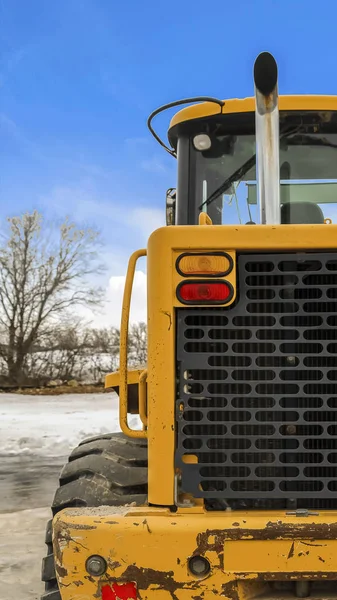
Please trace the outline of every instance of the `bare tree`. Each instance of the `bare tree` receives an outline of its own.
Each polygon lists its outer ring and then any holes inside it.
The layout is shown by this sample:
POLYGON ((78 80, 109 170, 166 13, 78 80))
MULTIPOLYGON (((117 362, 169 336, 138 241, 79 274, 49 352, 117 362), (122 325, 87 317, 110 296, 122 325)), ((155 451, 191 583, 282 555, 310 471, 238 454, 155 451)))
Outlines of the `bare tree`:
POLYGON ((92 349, 90 372, 94 381, 103 380, 106 374, 117 369, 119 360, 119 348, 120 334, 119 330, 113 327, 98 329, 90 329, 92 349))
POLYGON ((46 378, 65 380, 69 380, 74 378, 81 379, 88 365, 90 355, 92 351, 91 344, 91 330, 84 327, 80 319, 72 324, 61 324, 52 331, 47 333, 42 339, 38 350, 33 351, 29 356, 29 373, 33 375, 40 380, 46 378))
POLYGON ((63 381, 73 379, 92 383, 102 381, 107 373, 115 370, 117 366, 119 350, 119 331, 112 327, 108 329, 92 329, 80 321, 72 324, 61 324, 41 340, 39 348, 31 353, 28 360, 30 374, 37 380, 42 381, 46 379, 58 379, 63 381))
POLYGON ((8 231, 0 240, 0 332, 1 338, 0 353, 7 367, 9 381, 14 384, 20 384, 25 377, 24 369, 27 356, 38 346, 39 339, 54 327, 66 313, 80 306, 90 306, 99 304, 103 298, 101 289, 91 285, 89 276, 96 274, 101 270, 98 259, 97 246, 99 242, 99 234, 90 228, 80 229, 67 220, 56 229, 50 229, 44 221, 42 215, 36 212, 18 217, 8 218, 8 231))
POLYGON ((100 353, 109 354, 113 356, 119 355, 120 334, 119 330, 112 326, 108 328, 95 329, 91 329, 91 335, 93 348, 97 349, 100 353))
POLYGON ((132 324, 129 331, 128 346, 129 360, 131 365, 136 366, 141 366, 146 364, 147 356, 147 331, 146 324, 142 322, 138 323, 132 324))

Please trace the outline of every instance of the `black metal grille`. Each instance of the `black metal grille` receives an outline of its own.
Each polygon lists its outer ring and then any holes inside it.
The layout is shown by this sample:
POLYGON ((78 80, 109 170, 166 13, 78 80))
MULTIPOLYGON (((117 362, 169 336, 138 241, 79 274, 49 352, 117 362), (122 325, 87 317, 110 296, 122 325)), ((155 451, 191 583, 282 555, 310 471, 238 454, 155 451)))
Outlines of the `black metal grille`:
POLYGON ((237 506, 269 507, 276 505, 266 499, 281 500, 285 506, 333 508, 337 506, 337 254, 302 254, 243 255, 238 258, 238 300, 232 308, 179 309, 177 316, 177 352, 179 387, 177 405, 177 446, 176 463, 182 474, 182 490, 207 499, 225 499, 233 506, 232 500, 249 499, 252 503, 238 502, 237 506))

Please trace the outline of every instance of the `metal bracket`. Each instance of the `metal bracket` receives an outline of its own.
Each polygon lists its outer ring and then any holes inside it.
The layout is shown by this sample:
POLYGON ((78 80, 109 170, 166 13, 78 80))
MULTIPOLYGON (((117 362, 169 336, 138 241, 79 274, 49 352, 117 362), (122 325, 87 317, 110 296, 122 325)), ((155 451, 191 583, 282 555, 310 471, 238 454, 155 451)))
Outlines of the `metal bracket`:
POLYGON ((296 509, 298 510, 287 512, 286 511, 286 515, 292 515, 298 517, 304 517, 315 516, 319 516, 319 513, 310 511, 307 509, 296 509))
POLYGON ((179 500, 179 486, 181 478, 182 477, 178 474, 175 475, 174 496, 175 505, 179 508, 190 508, 195 506, 193 502, 192 502, 188 499, 184 499, 181 503, 179 500))

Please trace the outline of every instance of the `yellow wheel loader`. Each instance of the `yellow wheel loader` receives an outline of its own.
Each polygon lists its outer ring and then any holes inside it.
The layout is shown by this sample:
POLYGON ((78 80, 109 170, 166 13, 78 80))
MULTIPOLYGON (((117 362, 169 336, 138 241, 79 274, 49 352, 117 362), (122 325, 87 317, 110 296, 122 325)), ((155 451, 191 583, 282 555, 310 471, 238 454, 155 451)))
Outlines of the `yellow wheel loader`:
POLYGON ((119 372, 106 377, 106 385, 119 393, 121 432, 87 440, 74 450, 62 472, 46 537, 48 552, 43 564, 44 600, 228 600, 314 598, 337 598, 337 225, 337 96, 278 96, 276 60, 268 53, 260 54, 254 65, 255 97, 225 101, 204 97, 175 102, 152 113, 148 126, 158 141, 177 161, 177 188, 168 190, 166 208, 168 226, 156 230, 149 238, 147 247, 132 254, 128 267, 122 311, 119 372), (148 298, 148 361, 146 370, 128 371, 127 340, 132 283, 138 257, 147 256, 148 298), (166 145, 152 127, 153 117, 164 109, 187 104, 171 119, 166 145), (139 413, 141 425, 136 431, 129 426, 128 414, 139 413))

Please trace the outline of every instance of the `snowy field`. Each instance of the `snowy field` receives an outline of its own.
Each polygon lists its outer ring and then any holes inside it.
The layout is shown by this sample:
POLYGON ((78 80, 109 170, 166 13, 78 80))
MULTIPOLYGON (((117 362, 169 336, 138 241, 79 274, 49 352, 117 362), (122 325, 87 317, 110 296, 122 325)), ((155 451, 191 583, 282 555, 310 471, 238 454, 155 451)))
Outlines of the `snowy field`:
POLYGON ((117 430, 118 426, 117 397, 114 393, 108 394, 69 394, 57 396, 30 396, 11 394, 0 394, 0 457, 7 456, 41 456, 46 457, 67 456, 70 450, 86 437, 117 430))
MULTIPOLYGON (((71 450, 83 439, 90 436, 119 430, 118 421, 118 398, 114 393, 107 394, 73 394, 57 396, 25 396, 13 394, 0 394, 0 600, 10 600, 15 589, 15 600, 39 600, 42 588, 40 581, 41 559, 45 552, 44 541, 44 534, 46 523, 50 516, 49 508, 57 483, 59 472, 71 450)), ((131 422, 135 427, 136 417, 131 422)))

